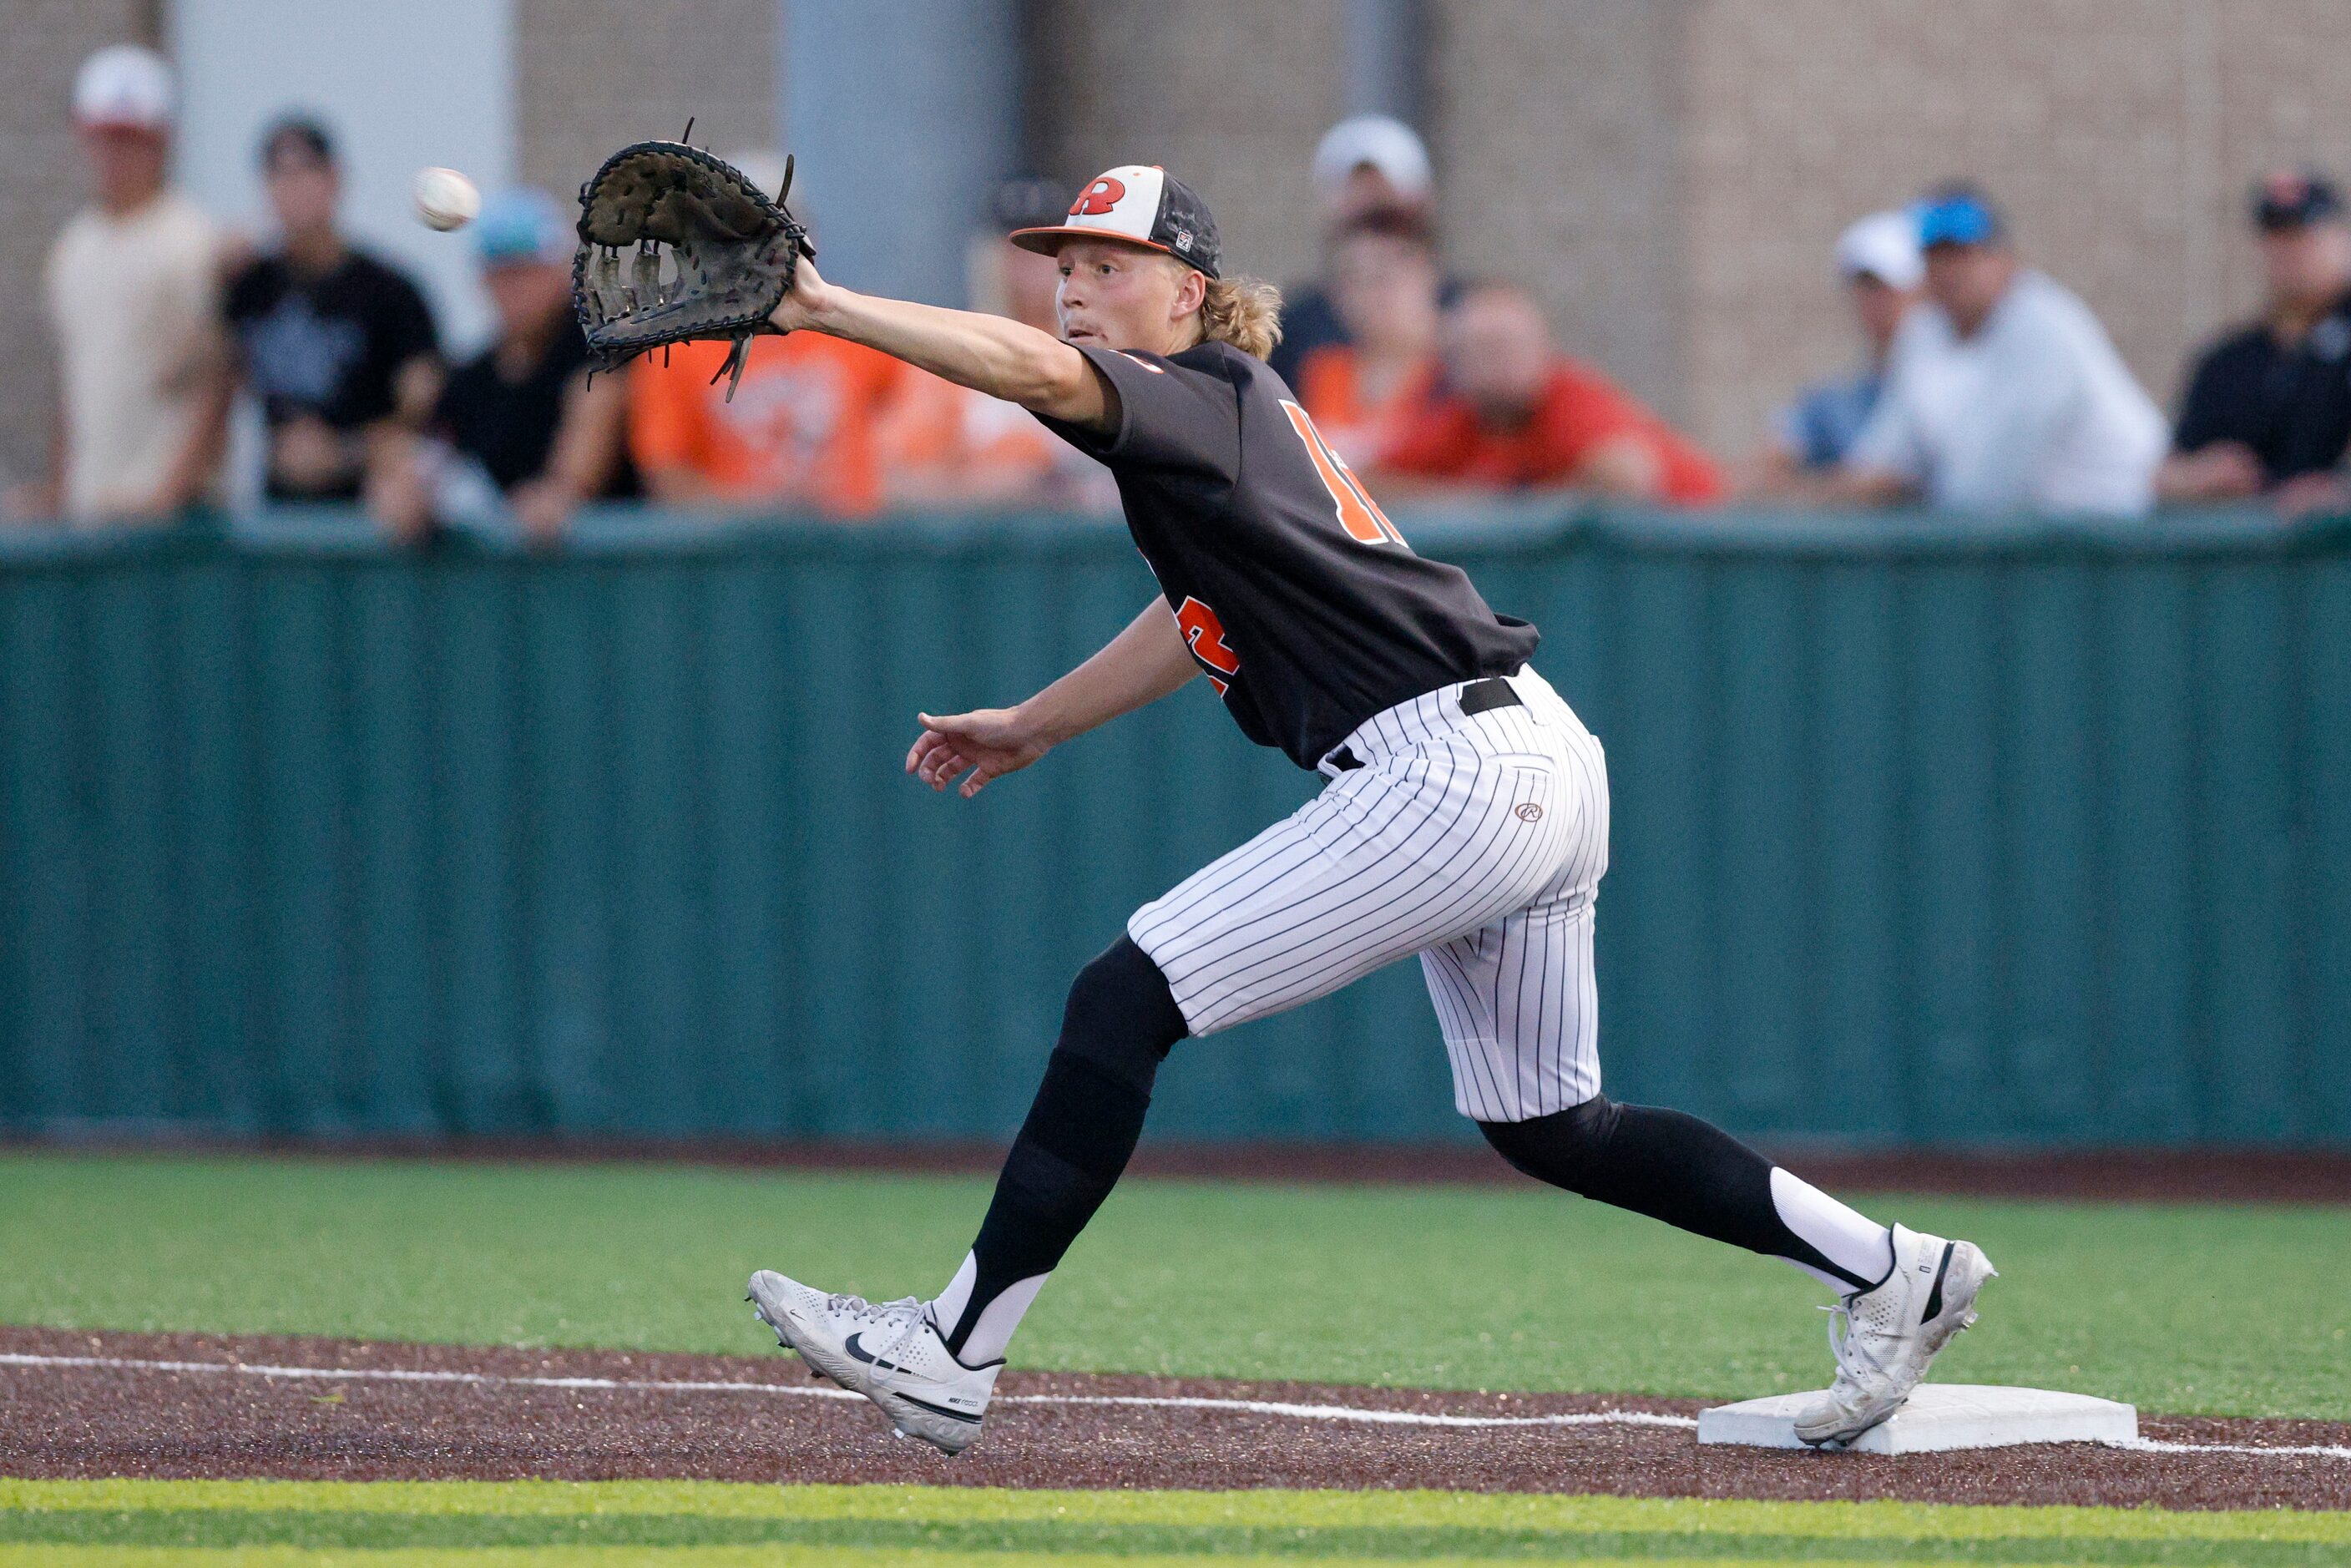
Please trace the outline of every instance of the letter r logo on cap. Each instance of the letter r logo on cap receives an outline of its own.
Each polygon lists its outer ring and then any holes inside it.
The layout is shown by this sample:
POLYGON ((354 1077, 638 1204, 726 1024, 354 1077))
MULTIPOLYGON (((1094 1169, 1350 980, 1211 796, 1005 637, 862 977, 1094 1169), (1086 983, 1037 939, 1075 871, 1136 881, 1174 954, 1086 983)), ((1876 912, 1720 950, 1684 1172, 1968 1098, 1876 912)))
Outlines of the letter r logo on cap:
POLYGON ((1093 182, 1069 210, 1069 215, 1102 215, 1110 214, 1126 193, 1124 183, 1114 177, 1104 175, 1093 182))

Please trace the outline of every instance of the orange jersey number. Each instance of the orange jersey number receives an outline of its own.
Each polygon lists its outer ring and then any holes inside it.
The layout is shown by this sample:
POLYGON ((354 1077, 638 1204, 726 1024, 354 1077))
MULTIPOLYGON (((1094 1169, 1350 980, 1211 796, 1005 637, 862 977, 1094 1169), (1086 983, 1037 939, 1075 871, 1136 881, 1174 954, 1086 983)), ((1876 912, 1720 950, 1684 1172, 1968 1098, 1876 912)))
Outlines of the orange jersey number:
POLYGON ((1191 653, 1206 668, 1207 677, 1221 697, 1228 691, 1231 678, 1239 673, 1240 662, 1226 640, 1226 632, 1217 613, 1205 603, 1188 594, 1176 612, 1177 622, 1191 653))
POLYGON ((1405 544, 1401 535, 1314 426, 1305 410, 1296 402, 1281 399, 1280 405, 1304 445, 1317 471, 1334 501, 1337 520, 1352 538, 1367 545, 1405 544))

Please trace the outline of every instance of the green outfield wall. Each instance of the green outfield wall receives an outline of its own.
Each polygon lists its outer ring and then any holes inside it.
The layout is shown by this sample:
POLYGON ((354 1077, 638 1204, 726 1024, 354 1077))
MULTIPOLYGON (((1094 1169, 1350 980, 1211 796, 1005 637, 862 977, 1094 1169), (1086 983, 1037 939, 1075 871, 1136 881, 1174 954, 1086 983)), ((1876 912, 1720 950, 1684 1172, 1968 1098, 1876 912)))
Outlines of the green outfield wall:
MULTIPOLYGON (((1142 901, 1304 799, 1319 780, 1245 743, 1199 684, 967 802, 932 796, 899 772, 915 712, 1016 699, 1093 649, 1154 591, 1122 529, 1071 518, 925 519, 851 529, 612 514, 552 559, 476 541, 404 556, 340 516, 106 539, 0 535, 0 1129, 766 1137, 1004 1136, 1017 1124, 1052 1039, 1067 979, 1142 901)), ((1600 902, 1602 1053, 1612 1093, 1680 1105, 1780 1141, 2057 1145, 2351 1144, 2351 530, 2230 516, 2117 526, 1910 517, 1603 515, 1552 509, 1406 522, 1422 549, 1468 565, 1495 605, 1544 629, 1540 665, 1609 747, 1615 857, 1600 902)), ((1294 1015, 1181 1046, 1163 1077, 1154 1133, 1187 1138, 1425 1139, 1459 1135, 1432 1015, 1410 963, 1294 1015)))

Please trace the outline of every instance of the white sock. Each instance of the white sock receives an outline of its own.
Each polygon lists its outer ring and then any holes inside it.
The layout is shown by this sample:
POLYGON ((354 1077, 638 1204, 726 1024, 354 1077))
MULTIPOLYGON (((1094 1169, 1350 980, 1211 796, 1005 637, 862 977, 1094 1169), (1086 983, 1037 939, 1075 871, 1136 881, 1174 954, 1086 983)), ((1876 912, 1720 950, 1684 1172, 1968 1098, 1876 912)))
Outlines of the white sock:
POLYGON ((951 1337, 969 1302, 970 1294, 977 1281, 977 1263, 975 1255, 968 1253, 947 1286, 930 1303, 931 1316, 943 1338, 951 1337))
MULTIPOLYGON (((1017 1281, 983 1306, 956 1355, 965 1365, 977 1367, 1004 1358, 1014 1333, 1050 1275, 1040 1273, 1017 1281)), ((971 1294, 977 1281, 977 1259, 969 1253, 947 1286, 931 1303, 931 1314, 943 1338, 952 1338, 971 1306, 971 1294)))
MULTIPOLYGON (((1871 1286, 1889 1276, 1894 1263, 1891 1231, 1777 1166, 1771 1172, 1771 1189, 1775 1209, 1789 1230, 1806 1242, 1840 1269, 1871 1286)), ((1857 1288, 1852 1281, 1789 1259, 1790 1263, 1819 1280, 1841 1295, 1852 1294, 1857 1288)))

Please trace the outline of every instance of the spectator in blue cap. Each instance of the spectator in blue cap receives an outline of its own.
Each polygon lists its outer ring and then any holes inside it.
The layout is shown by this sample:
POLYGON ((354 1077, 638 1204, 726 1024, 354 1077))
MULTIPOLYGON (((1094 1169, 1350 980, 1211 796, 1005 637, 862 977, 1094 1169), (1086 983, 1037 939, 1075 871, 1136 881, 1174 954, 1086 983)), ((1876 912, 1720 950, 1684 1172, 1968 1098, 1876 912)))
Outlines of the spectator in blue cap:
POLYGON ((2250 214, 2262 254, 2266 297, 2261 319, 2232 331, 2201 353, 2192 370, 2173 437, 2173 451, 2158 472, 2158 489, 2166 500, 2214 503, 2264 496, 2288 515, 2346 504, 2339 470, 2351 442, 2351 229, 2335 185, 2317 172, 2288 170, 2272 172, 2254 188, 2250 214))
POLYGON ((2137 515, 2151 506, 2153 475, 2168 441, 2164 421, 2085 304, 2054 280, 2018 262, 1997 209, 1976 189, 1960 184, 1932 192, 1916 209, 1927 296, 1896 332, 1880 399, 1827 491, 1844 498, 1877 503, 1914 500, 1953 510, 2137 515))
POLYGON ((498 325, 498 337, 486 350, 452 371, 434 412, 430 439, 416 444, 402 484, 383 486, 375 497, 379 517, 398 538, 420 538, 434 522, 470 521, 504 509, 534 544, 553 543, 580 502, 636 495, 635 476, 626 452, 626 377, 613 375, 589 382, 586 342, 572 310, 569 271, 575 239, 553 197, 525 187, 492 198, 474 225, 474 242, 498 325))

